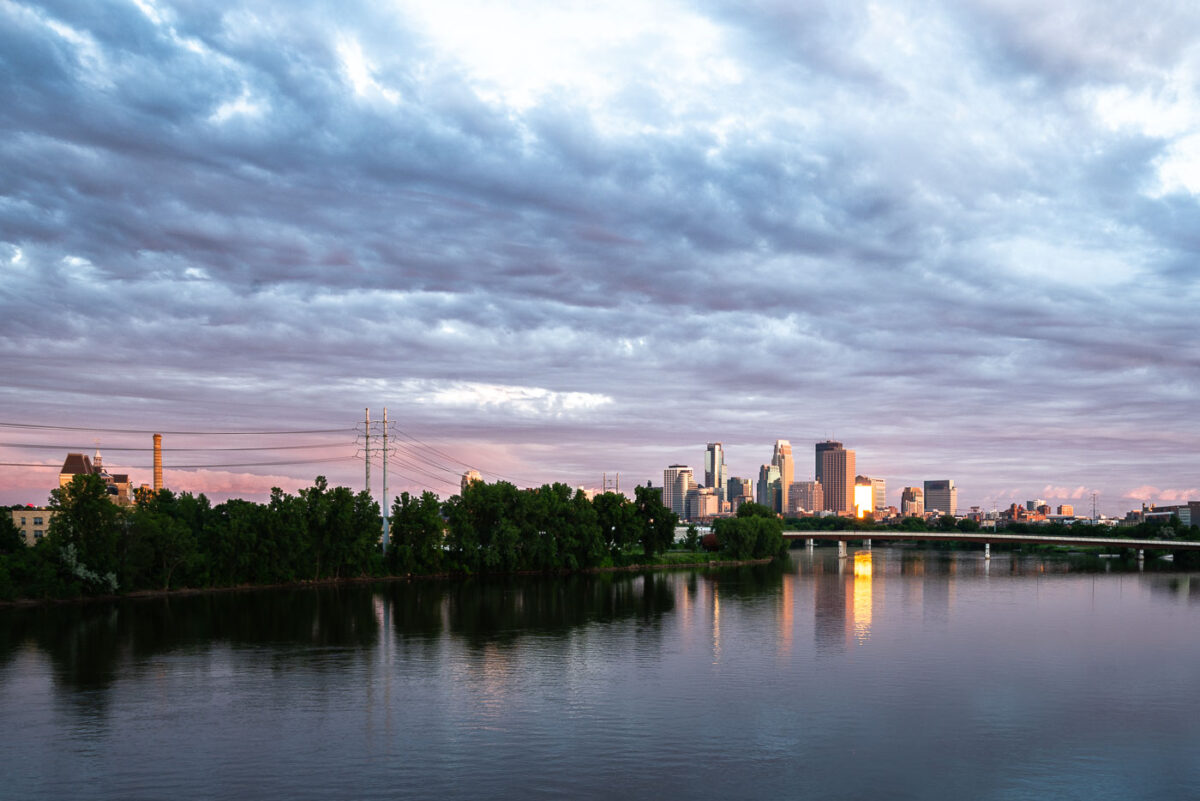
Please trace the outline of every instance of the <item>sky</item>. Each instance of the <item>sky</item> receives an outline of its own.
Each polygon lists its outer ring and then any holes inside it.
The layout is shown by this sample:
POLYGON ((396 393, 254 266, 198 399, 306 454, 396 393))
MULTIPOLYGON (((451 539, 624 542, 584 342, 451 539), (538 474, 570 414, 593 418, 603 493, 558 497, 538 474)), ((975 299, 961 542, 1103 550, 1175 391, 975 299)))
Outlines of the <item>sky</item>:
MULTIPOLYGON (((67 450, 101 450, 110 469, 150 482, 150 431, 164 431, 166 482, 174 490, 257 499, 309 485, 316 475, 362 489, 364 410, 392 422, 389 494, 430 489, 447 498, 468 466, 524 486, 554 481, 596 487, 617 472, 626 491, 680 462, 702 474, 705 442, 723 441, 731 475, 755 478, 778 437, 792 441, 799 480, 813 477, 812 444, 831 437, 857 451, 859 473, 886 478, 891 504, 906 485, 953 477, 962 509, 1039 498, 1117 514, 1141 504, 1200 499, 1198 388, 1200 284, 1200 14, 1191 3, 1064 0, 629 2, 247 2, 128 0, 89 3, 0 1, 0 499, 43 503, 67 450)), ((371 489, 379 498, 382 461, 376 458, 371 489)))

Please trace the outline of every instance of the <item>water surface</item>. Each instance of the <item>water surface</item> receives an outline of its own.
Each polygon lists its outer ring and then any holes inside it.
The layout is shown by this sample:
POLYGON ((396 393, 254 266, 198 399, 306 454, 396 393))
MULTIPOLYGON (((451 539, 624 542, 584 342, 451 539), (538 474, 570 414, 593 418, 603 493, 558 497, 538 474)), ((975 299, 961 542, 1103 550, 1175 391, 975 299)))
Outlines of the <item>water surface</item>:
POLYGON ((0 756, 0 797, 17 799, 629 797, 778 798, 1181 799, 1200 795, 1200 574, 1063 559, 880 548, 839 561, 834 548, 795 551, 787 567, 384 584, 230 593, 0 612, 0 717, 8 734, 0 756))

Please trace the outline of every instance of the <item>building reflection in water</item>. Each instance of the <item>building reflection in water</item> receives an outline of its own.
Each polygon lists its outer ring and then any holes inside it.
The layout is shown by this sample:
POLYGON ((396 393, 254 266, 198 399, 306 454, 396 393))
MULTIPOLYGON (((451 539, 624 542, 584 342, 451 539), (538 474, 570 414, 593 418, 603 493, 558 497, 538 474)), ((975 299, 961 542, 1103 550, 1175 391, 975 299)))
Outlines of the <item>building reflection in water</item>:
POLYGON ((847 616, 846 593, 843 576, 840 575, 842 558, 837 560, 838 564, 835 569, 825 558, 814 561, 812 578, 814 590, 814 634, 817 653, 835 653, 843 651, 847 616))
POLYGON ((854 554, 854 564, 852 593, 853 603, 852 636, 859 645, 869 640, 872 617, 872 588, 873 572, 872 553, 868 551, 859 551, 854 554))

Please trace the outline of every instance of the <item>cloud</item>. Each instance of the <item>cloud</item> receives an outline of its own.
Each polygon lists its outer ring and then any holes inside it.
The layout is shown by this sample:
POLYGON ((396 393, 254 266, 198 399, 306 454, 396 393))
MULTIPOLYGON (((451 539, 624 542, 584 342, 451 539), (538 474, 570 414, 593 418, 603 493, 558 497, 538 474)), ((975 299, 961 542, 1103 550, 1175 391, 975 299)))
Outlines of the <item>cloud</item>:
MULTIPOLYGON (((652 477, 673 460, 698 461, 705 440, 726 439, 735 471, 751 475, 776 437, 817 441, 833 432, 898 477, 956 476, 965 502, 998 497, 997 487, 1093 488, 1114 500, 1133 482, 1176 487, 1194 449, 1196 251, 1192 132, 1198 121, 1196 23, 1166 7, 1152 13, 1104 4, 980 2, 963 5, 698 3, 527 13, 485 4, 260 4, 251 9, 181 1, 105 8, 9 3, 0 8, 0 68, 22 79, 0 86, 0 232, 6 313, 0 321, 5 407, 20 421, 240 424, 248 429, 352 425, 365 405, 402 410, 404 423, 461 460, 485 443, 497 473, 578 483, 605 469, 652 477)), ((349 464, 336 480, 359 481, 349 464)))

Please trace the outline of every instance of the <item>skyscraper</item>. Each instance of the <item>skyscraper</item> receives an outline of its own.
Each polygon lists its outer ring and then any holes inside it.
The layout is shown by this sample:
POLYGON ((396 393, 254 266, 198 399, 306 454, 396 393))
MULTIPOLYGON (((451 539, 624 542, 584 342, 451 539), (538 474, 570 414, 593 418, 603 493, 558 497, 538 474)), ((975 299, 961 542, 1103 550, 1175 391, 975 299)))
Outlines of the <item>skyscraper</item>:
POLYGON ((874 489, 871 478, 864 476, 856 476, 854 491, 854 512, 856 517, 863 518, 868 514, 874 514, 874 489))
POLYGON ((779 492, 779 469, 777 465, 771 464, 765 464, 760 467, 757 489, 757 502, 770 509, 775 510, 777 506, 777 496, 779 492))
POLYGON ((788 513, 797 514, 801 512, 812 512, 824 509, 822 485, 817 481, 804 481, 800 482, 793 482, 790 486, 788 500, 788 513))
POLYGON ((671 510, 682 520, 685 516, 686 511, 685 507, 687 492, 694 484, 692 469, 688 466, 676 464, 670 466, 664 471, 663 488, 663 505, 671 510))
POLYGON ((719 502, 723 502, 728 499, 726 493, 726 482, 728 478, 722 443, 716 442, 707 444, 705 455, 705 486, 711 487, 716 491, 719 502))
POLYGON ((822 484, 824 495, 824 509, 840 514, 848 514, 853 512, 854 506, 853 498, 856 470, 856 451, 844 449, 842 443, 833 441, 826 441, 816 444, 815 453, 815 466, 816 480, 822 484))
POLYGON ((905 487, 902 492, 901 499, 901 515, 906 516, 922 517, 924 514, 924 494, 922 489, 917 487, 905 487))
POLYGON ((927 512, 937 511, 945 515, 957 515, 957 490, 953 480, 945 480, 924 481, 924 492, 925 508, 927 512))
POLYGON ((788 440, 778 439, 775 444, 772 460, 772 464, 778 468, 780 487, 775 494, 775 505, 774 510, 781 513, 787 511, 787 496, 794 479, 794 463, 791 446, 788 440))

